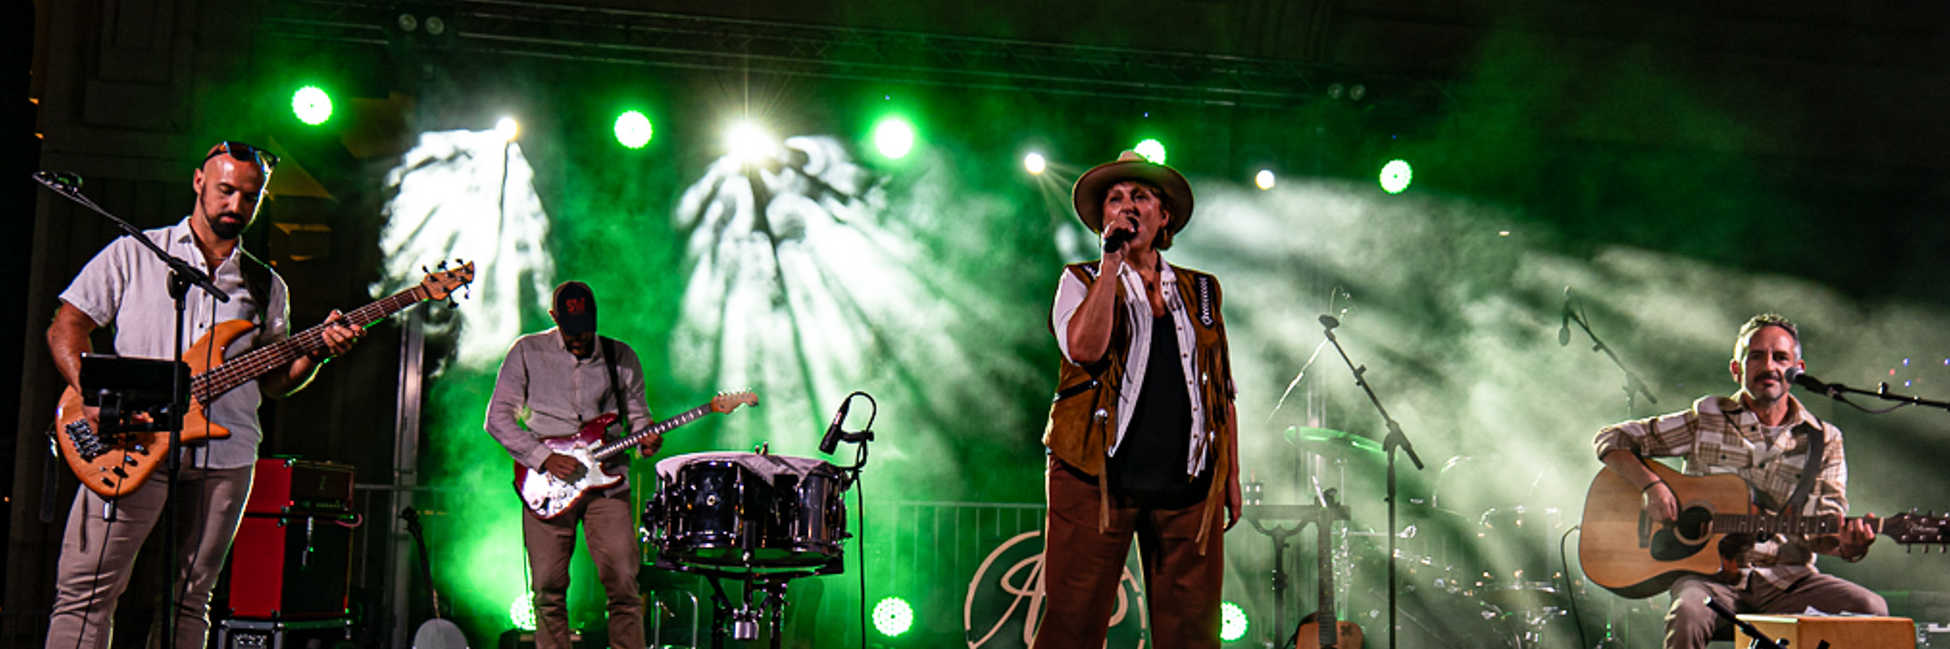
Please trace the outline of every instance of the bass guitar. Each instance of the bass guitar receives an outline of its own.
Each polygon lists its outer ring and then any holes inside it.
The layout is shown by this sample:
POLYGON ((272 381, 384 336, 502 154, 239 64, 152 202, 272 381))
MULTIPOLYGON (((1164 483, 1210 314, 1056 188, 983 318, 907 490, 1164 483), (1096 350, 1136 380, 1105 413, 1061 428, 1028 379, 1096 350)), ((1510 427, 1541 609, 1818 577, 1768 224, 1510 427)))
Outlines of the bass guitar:
MULTIPOLYGON (((181 360, 190 367, 189 402, 181 419, 181 440, 186 443, 230 436, 229 429, 207 420, 205 407, 230 391, 308 354, 324 349, 323 323, 293 335, 283 341, 251 350, 233 359, 224 360, 222 350, 257 326, 244 319, 220 322, 182 354, 181 360)), ((55 443, 62 457, 85 486, 105 498, 114 498, 138 488, 157 468, 170 449, 168 430, 134 430, 103 434, 86 419, 83 396, 71 386, 64 391, 58 404, 55 443)), ((418 285, 344 314, 339 324, 365 326, 422 301, 446 299, 454 290, 471 282, 475 274, 472 261, 451 269, 445 267, 430 273, 418 285)))
MULTIPOLYGON (((1832 534, 1840 532, 1844 519, 1837 516, 1806 517, 1795 514, 1765 514, 1751 503, 1748 484, 1736 475, 1687 476, 1654 461, 1646 465, 1673 490, 1680 509, 1677 522, 1657 523, 1643 513, 1641 491, 1610 470, 1601 470, 1588 491, 1579 546, 1580 563, 1588 579, 1626 598, 1643 598, 1666 592, 1674 581, 1687 574, 1715 576, 1727 569, 1719 551, 1720 541, 1730 534, 1832 534)), ((1875 532, 1903 544, 1950 544, 1944 516, 1902 513, 1872 523, 1875 532)))
POLYGON ((614 413, 606 413, 582 424, 576 434, 545 438, 540 441, 554 452, 574 459, 582 466, 566 481, 544 471, 534 470, 516 461, 514 485, 525 506, 540 519, 552 519, 569 509, 589 491, 611 487, 623 480, 627 473, 609 474, 602 465, 605 459, 635 446, 648 435, 659 435, 694 421, 709 413, 728 413, 741 405, 756 406, 759 398, 750 391, 721 393, 706 403, 633 434, 622 436, 606 443, 612 428, 623 429, 628 425, 614 413))
POLYGON ((1345 511, 1335 500, 1335 491, 1330 489, 1323 493, 1323 505, 1318 521, 1317 564, 1319 579, 1318 610, 1304 618, 1295 635, 1295 649, 1361 649, 1364 640, 1360 629, 1354 622, 1336 620, 1330 529, 1333 521, 1347 518, 1345 511))

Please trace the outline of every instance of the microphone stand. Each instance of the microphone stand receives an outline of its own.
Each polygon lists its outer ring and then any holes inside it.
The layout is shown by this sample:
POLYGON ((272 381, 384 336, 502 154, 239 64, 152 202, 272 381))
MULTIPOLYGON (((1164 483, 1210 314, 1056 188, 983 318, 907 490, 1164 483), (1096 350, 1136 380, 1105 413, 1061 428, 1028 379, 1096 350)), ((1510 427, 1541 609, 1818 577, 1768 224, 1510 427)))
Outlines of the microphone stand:
MULTIPOLYGON (((1622 389, 1627 399, 1627 418, 1637 417, 1636 404, 1636 397, 1642 393, 1650 404, 1657 404, 1657 398, 1635 372, 1625 365, 1612 349, 1593 332, 1583 311, 1580 300, 1580 309, 1567 312, 1568 318, 1577 325, 1593 342, 1592 352, 1602 352, 1625 375, 1626 381, 1622 389)), ((1568 337, 1563 341, 1568 345, 1568 337)))
POLYGON ((1825 389, 1816 392, 1822 395, 1861 409, 1861 407, 1847 400, 1843 394, 1857 394, 1869 396, 1897 403, 1897 405, 1887 410, 1873 411, 1862 409, 1866 412, 1877 413, 1885 412, 1907 405, 1920 405, 1950 411, 1950 402, 1946 402, 1890 392, 1888 383, 1880 383, 1875 391, 1854 388, 1838 383, 1822 383, 1825 389))
MULTIPOLYGON (((175 322, 173 360, 182 363, 187 292, 191 286, 198 286, 221 302, 229 302, 229 296, 219 290, 207 274, 190 263, 171 255, 156 244, 138 228, 106 211, 80 192, 79 181, 71 183, 57 175, 42 171, 33 175, 34 180, 56 193, 108 219, 132 239, 145 247, 171 269, 167 290, 173 301, 175 322)), ((167 521, 163 550, 164 583, 167 590, 163 614, 169 617, 160 646, 164 649, 174 649, 179 595, 175 586, 177 563, 178 510, 175 501, 181 462, 180 458, 182 410, 188 402, 187 386, 183 384, 183 372, 173 372, 171 397, 165 418, 169 441, 165 463, 167 485, 162 518, 167 521)))
POLYGON ((1386 483, 1387 521, 1389 542, 1388 581, 1389 617, 1388 621, 1389 649, 1395 649, 1397 636, 1397 554, 1398 532, 1396 525, 1397 511, 1397 483, 1396 450, 1405 451, 1417 470, 1424 470, 1424 465, 1397 421, 1390 416, 1365 378, 1366 366, 1355 366, 1333 332, 1341 323, 1332 316, 1322 315, 1319 319, 1323 326, 1326 339, 1331 342, 1352 372, 1356 383, 1364 392, 1386 423, 1389 433, 1383 441, 1384 451, 1388 456, 1386 483))

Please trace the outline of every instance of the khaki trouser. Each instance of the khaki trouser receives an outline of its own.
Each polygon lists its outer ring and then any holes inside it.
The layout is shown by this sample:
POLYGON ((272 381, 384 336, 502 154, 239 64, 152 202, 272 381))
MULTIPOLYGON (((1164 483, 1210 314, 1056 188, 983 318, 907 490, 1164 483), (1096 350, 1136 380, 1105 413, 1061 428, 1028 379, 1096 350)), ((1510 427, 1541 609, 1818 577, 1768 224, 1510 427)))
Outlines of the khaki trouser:
POLYGON ((1765 613, 1798 614, 1810 607, 1829 613, 1853 613, 1883 616, 1889 613, 1883 597, 1863 587, 1838 577, 1816 573, 1803 578, 1785 590, 1778 589, 1770 582, 1757 576, 1749 576, 1746 590, 1737 590, 1729 585, 1698 576, 1683 576, 1670 589, 1674 600, 1666 618, 1667 630, 1665 645, 1668 649, 1696 649, 1705 647, 1716 632, 1730 629, 1732 625, 1703 603, 1707 597, 1729 605, 1736 613, 1765 613))
MULTIPOLYGON (((1224 564, 1223 521, 1212 521, 1215 536, 1205 554, 1200 556, 1198 537, 1206 504, 1202 499, 1182 509, 1155 508, 1111 494, 1109 529, 1099 532, 1100 486, 1080 477, 1052 456, 1046 473, 1049 509, 1043 567, 1045 613, 1031 645, 1033 649, 1102 649, 1132 539, 1137 538, 1150 630, 1150 646, 1173 649, 1219 648, 1220 642, 1220 606, 1224 564)), ((1223 508, 1213 507, 1213 516, 1223 516, 1223 508)))
POLYGON ((530 510, 523 509, 523 531, 535 596, 534 608, 538 626, 535 636, 537 649, 570 649, 567 607, 570 561, 574 551, 577 522, 582 524, 592 560, 607 596, 607 623, 610 646, 616 649, 644 649, 643 606, 636 578, 642 559, 636 540, 634 518, 627 490, 613 496, 588 494, 573 507, 549 520, 538 519, 530 510))
MULTIPOLYGON (((166 477, 159 471, 137 489, 113 501, 105 518, 105 499, 85 488, 78 489, 66 526, 57 570, 56 595, 50 618, 46 649, 101 649, 109 646, 116 603, 128 584, 139 547, 161 520, 168 489, 166 477)), ((175 646, 181 649, 205 647, 208 633, 210 596, 225 561, 249 495, 255 467, 231 469, 182 468, 177 496, 178 528, 178 566, 175 646)), ((149 646, 160 646, 162 632, 151 631, 149 646)), ((159 624, 169 618, 158 615, 159 624)))

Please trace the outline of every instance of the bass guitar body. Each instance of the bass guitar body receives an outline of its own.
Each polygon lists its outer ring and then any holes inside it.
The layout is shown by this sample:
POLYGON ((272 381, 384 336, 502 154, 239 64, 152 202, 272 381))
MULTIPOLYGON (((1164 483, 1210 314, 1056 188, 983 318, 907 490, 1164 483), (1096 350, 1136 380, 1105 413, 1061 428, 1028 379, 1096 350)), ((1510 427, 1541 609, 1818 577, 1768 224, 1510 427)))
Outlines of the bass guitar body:
MULTIPOLYGON (((133 490, 159 467, 169 448, 170 440, 166 431, 132 431, 104 434, 89 424, 85 416, 83 396, 70 386, 62 394, 57 406, 57 445, 63 459, 84 485, 106 498, 115 498, 133 490)), ((256 327, 244 319, 221 322, 182 355, 193 376, 201 375, 213 368, 205 359, 215 359, 220 366, 224 348, 256 327)), ((191 444, 214 438, 227 438, 231 431, 207 420, 203 403, 191 397, 183 418, 182 442, 191 444)))

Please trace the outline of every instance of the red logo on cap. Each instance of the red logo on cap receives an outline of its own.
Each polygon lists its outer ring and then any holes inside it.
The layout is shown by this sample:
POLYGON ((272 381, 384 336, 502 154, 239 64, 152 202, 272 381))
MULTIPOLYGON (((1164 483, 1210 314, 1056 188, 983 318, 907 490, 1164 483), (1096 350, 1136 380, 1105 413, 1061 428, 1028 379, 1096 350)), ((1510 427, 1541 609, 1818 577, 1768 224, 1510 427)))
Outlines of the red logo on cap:
POLYGON ((564 307, 565 312, 569 315, 580 315, 586 313, 587 309, 586 304, 586 300, 581 298, 573 298, 565 300, 564 307))

